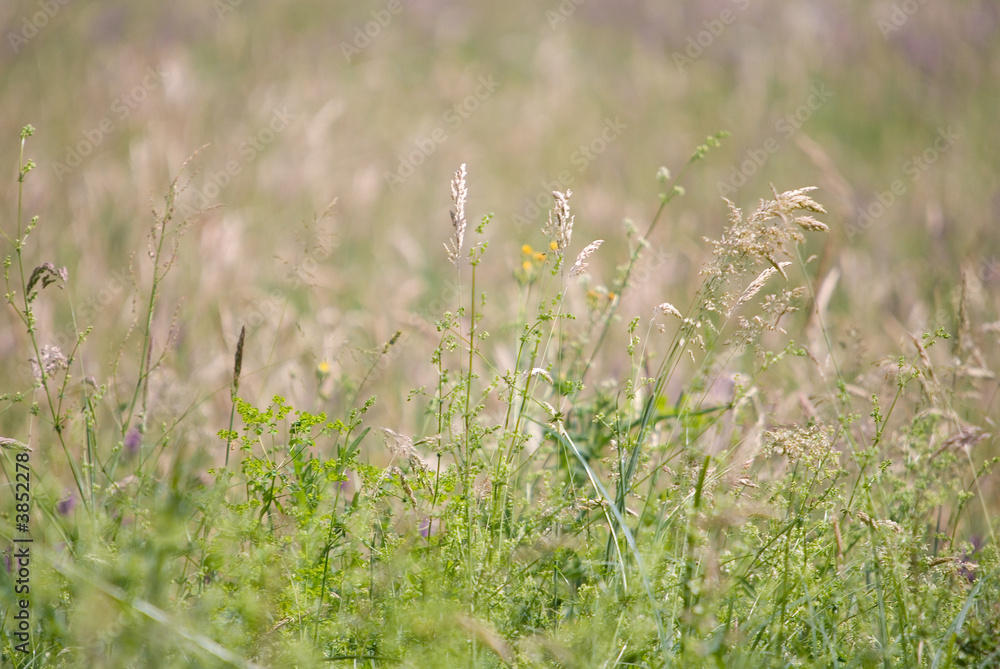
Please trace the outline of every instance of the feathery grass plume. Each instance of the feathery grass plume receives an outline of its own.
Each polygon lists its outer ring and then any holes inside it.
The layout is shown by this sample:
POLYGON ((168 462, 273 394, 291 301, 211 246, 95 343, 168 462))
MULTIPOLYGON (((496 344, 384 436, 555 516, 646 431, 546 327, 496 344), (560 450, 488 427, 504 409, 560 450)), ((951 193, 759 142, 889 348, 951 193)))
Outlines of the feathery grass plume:
POLYGON ((15 439, 3 437, 0 437, 0 447, 11 450, 14 450, 31 452, 32 448, 26 444, 15 439))
POLYGON ((457 265, 464 240, 464 235, 466 227, 465 206, 467 198, 466 175, 466 166, 464 162, 454 174, 451 184, 452 199, 456 209, 450 213, 455 232, 451 247, 445 243, 445 248, 449 259, 452 263, 457 265))
POLYGON ((827 231, 827 226, 808 215, 795 215, 800 211, 826 213, 825 209, 805 194, 816 187, 810 187, 779 193, 772 187, 774 200, 767 201, 761 200, 756 210, 744 219, 742 211, 730 200, 723 198, 730 210, 729 223, 719 240, 705 239, 712 247, 716 260, 709 264, 706 273, 721 278, 727 278, 737 275, 764 260, 788 279, 777 259, 778 254, 786 251, 785 247, 790 243, 800 243, 805 240, 798 228, 806 230, 827 231), (784 225, 768 225, 773 219, 781 219, 784 225))
POLYGON ((557 264, 565 250, 570 244, 574 220, 574 216, 570 212, 568 201, 572 194, 572 189, 567 189, 565 193, 553 190, 554 203, 549 215, 547 223, 543 229, 543 233, 556 242, 558 259, 557 264))
POLYGON ((536 376, 540 376, 545 379, 551 384, 553 381, 551 374, 546 370, 539 367, 535 367, 529 372, 529 376, 533 377, 536 376))
POLYGON ((30 361, 33 376, 36 381, 40 383, 57 372, 68 368, 70 363, 59 347, 52 345, 43 345, 40 350, 38 359, 32 358, 30 361))
POLYGON ((970 449, 981 441, 988 438, 992 435, 977 426, 966 426, 960 428, 957 432, 945 440, 940 447, 933 452, 928 458, 928 462, 935 458, 944 451, 949 450, 970 449))
POLYGON ((576 260, 570 272, 570 276, 574 277, 578 276, 584 272, 588 266, 587 259, 603 244, 604 240, 595 240, 581 251, 576 260))
POLYGON ((749 284, 730 311, 730 313, 736 308, 752 299, 763 287, 769 278, 783 269, 783 268, 791 263, 786 261, 779 263, 777 268, 773 267, 768 267, 763 270, 754 281, 749 284))
POLYGON ((775 214, 781 218, 786 224, 793 223, 806 230, 829 232, 829 227, 825 224, 808 215, 791 217, 792 212, 802 210, 826 214, 826 209, 804 194, 818 188, 813 186, 786 192, 779 194, 772 183, 771 189, 774 196, 775 214))
POLYGON ((657 306, 655 309, 665 315, 672 315, 678 318, 683 320, 683 316, 675 306, 669 303, 665 302, 657 306))

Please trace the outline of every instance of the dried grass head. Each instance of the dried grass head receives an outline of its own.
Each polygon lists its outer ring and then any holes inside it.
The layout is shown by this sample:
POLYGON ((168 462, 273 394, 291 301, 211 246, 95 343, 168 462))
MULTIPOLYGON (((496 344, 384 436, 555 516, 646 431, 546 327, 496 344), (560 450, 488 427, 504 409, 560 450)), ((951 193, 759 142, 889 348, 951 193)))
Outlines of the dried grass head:
POLYGON ((719 240, 706 239, 712 246, 715 259, 709 266, 707 272, 721 278, 728 278, 764 262, 784 273, 778 260, 779 254, 786 253, 788 245, 804 242, 804 236, 800 230, 819 231, 829 231, 828 226, 812 217, 809 213, 826 213, 826 209, 805 194, 816 188, 810 187, 778 193, 772 185, 773 200, 761 200, 756 210, 744 219, 743 212, 731 201, 725 200, 730 210, 729 223, 719 240), (782 225, 771 225, 772 221, 781 219, 782 225))
POLYGON ((452 199, 456 209, 450 213, 453 227, 455 231, 451 244, 444 244, 450 262, 457 265, 464 241, 464 236, 467 223, 465 213, 465 207, 468 193, 466 183, 466 164, 462 163, 454 174, 451 184, 452 199))
POLYGON ((557 191, 552 192, 554 200, 553 207, 549 214, 548 220, 543 229, 543 233, 556 242, 556 250, 560 257, 570 245, 574 221, 574 217, 571 213, 568 201, 572 194, 572 190, 568 189, 565 193, 557 191))

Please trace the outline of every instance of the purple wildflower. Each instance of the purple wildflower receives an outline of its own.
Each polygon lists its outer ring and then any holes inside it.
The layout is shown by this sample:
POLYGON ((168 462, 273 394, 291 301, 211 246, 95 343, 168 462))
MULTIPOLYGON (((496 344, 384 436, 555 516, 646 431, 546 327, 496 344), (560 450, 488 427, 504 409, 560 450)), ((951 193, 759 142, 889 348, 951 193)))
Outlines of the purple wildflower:
POLYGON ((65 516, 72 512, 76 505, 76 496, 71 492, 57 503, 56 508, 57 511, 60 515, 65 516))
POLYGON ((133 455, 138 452, 141 445, 141 433, 137 427, 130 427, 125 436, 124 443, 125 450, 129 455, 133 455))

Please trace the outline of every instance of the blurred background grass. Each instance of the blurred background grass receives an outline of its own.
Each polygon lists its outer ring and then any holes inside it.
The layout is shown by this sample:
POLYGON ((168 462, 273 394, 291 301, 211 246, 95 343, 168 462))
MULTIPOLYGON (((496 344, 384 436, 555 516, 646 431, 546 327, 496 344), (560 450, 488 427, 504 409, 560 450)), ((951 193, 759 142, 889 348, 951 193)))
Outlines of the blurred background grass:
MULTIPOLYGON (((590 264, 594 282, 607 284, 627 253, 622 221, 630 217, 643 232, 658 204, 657 170, 662 164, 676 173, 706 136, 724 128, 733 136, 694 168, 651 240, 654 261, 622 306, 625 322, 663 301, 687 304, 707 254, 702 235, 718 236, 726 222, 723 193, 745 208, 777 189, 816 185, 833 232, 810 240, 809 252, 823 255, 817 279, 840 272, 830 311, 832 332, 848 358, 898 352, 904 333, 955 326, 955 288, 963 270, 969 273, 974 324, 996 321, 1000 283, 1000 136, 995 129, 1000 110, 1000 7, 986 0, 954 3, 811 1, 774 5, 730 0, 690 3, 519 2, 488 8, 438 0, 359 3, 293 2, 28 2, 0 6, 0 75, 3 226, 15 229, 17 133, 28 122, 38 129, 26 154, 39 165, 27 181, 25 214, 42 216, 27 257, 69 267, 68 291, 81 329, 92 324, 86 363, 100 382, 111 377, 111 361, 133 317, 130 262, 148 282, 145 238, 153 221, 150 208, 195 149, 197 174, 180 207, 218 206, 199 218, 182 241, 177 266, 165 285, 155 330, 159 347, 175 332, 177 344, 151 389, 158 406, 175 415, 197 400, 206 437, 226 423, 233 348, 242 323, 249 326, 242 393, 254 402, 281 391, 300 409, 324 409, 327 402, 317 391, 316 365, 329 360, 333 378, 358 378, 395 330, 405 333, 391 363, 370 382, 382 423, 414 430, 421 408, 405 401, 405 389, 432 383, 433 318, 455 306, 453 270, 441 247, 450 235, 448 182, 459 163, 469 164, 469 219, 495 212, 481 285, 500 308, 514 300, 521 245, 545 245, 540 231, 552 186, 572 187, 578 248, 598 237, 608 240, 590 264), (877 214, 896 180, 899 193, 877 214)), ((25 335, 9 310, 0 322, 1 375, 11 390, 31 387, 25 335)), ((43 340, 66 344, 73 333, 67 301, 46 298, 39 307, 43 340)), ((996 331, 981 333, 983 348, 996 351, 996 331)))

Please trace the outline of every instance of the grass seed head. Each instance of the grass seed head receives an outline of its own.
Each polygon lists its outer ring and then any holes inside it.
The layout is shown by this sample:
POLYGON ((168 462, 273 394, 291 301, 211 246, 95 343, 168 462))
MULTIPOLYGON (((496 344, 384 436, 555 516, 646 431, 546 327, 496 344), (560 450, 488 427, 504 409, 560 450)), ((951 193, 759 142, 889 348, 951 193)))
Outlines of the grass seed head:
POLYGON ((552 192, 554 200, 553 207, 549 214, 547 223, 542 232, 552 239, 556 245, 555 249, 561 257, 564 252, 570 245, 574 221, 574 217, 571 213, 568 201, 572 194, 572 190, 567 189, 565 193, 557 191, 552 192))
POLYGON ((604 240, 595 240, 581 251, 571 269, 570 274, 573 278, 583 273, 588 265, 586 261, 589 256, 593 254, 603 244, 604 240))
POLYGON ((451 246, 445 244, 449 260, 457 266, 464 240, 464 235, 467 224, 465 214, 465 206, 467 199, 466 172, 466 166, 464 162, 454 174, 451 184, 452 199, 455 206, 455 211, 450 212, 452 222, 455 232, 451 246))
POLYGON ((234 400, 238 393, 239 384, 241 372, 243 356, 243 350, 245 335, 245 326, 242 326, 238 340, 235 354, 233 383, 232 396, 234 400))
POLYGON ((657 306, 656 310, 665 315, 672 315, 678 318, 683 320, 683 317, 679 310, 670 303, 664 302, 657 306))

